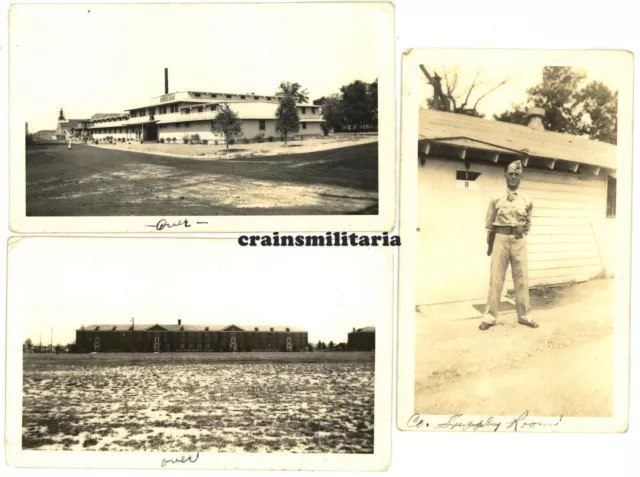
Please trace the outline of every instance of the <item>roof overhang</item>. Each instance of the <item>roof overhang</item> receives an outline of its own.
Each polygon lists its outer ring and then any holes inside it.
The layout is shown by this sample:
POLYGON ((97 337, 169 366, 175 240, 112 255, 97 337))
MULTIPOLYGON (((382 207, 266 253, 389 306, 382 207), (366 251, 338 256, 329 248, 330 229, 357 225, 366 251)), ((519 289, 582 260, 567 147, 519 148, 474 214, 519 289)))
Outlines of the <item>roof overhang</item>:
POLYGON ((532 154, 525 150, 520 151, 497 144, 489 143, 466 137, 452 137, 446 138, 418 139, 418 154, 420 163, 423 164, 428 158, 448 158, 477 163, 485 162, 491 164, 505 166, 511 162, 519 159, 524 167, 540 168, 557 171, 598 175, 604 173, 611 175, 616 174, 614 169, 577 161, 561 159, 532 154))

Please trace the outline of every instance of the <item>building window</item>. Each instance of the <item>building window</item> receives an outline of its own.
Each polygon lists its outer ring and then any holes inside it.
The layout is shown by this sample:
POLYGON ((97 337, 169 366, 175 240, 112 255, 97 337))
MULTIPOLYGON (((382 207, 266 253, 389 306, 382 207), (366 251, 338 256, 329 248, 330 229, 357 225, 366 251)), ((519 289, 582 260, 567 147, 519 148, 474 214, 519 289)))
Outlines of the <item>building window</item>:
POLYGON ((188 122, 186 122, 184 127, 186 128, 190 128, 191 124, 188 122))
POLYGON ((217 98, 217 94, 211 94, 212 99, 213 98, 217 98))
POLYGON ((231 97, 232 99, 232 95, 226 95, 226 97, 230 99, 231 97))
POLYGON ((307 129, 307 123, 302 123, 302 129, 305 130, 307 129))
POLYGON ((201 97, 201 93, 194 93, 195 97, 201 97))
POLYGON ((255 101, 256 100, 259 100, 261 98, 258 96, 254 96, 255 101))
POLYGON ((302 107, 302 114, 306 114, 306 107, 302 107))
POLYGON ((261 130, 261 131, 266 129, 266 120, 259 120, 259 130, 261 130))
POLYGON ((616 199, 617 183, 617 179, 608 175, 607 182, 607 191, 606 218, 616 218, 616 199))
POLYGON ((316 108, 311 108, 312 115, 313 114, 317 113, 316 112, 316 108))
POLYGON ((198 107, 197 110, 197 112, 202 113, 203 111, 203 107, 198 107))
POLYGON ((181 123, 176 123, 175 126, 176 128, 180 128, 181 127, 181 123))
POLYGON ((141 109, 140 112, 140 116, 144 116, 145 114, 146 109, 141 109))
POLYGON ((246 99, 246 96, 240 96, 241 99, 246 99))

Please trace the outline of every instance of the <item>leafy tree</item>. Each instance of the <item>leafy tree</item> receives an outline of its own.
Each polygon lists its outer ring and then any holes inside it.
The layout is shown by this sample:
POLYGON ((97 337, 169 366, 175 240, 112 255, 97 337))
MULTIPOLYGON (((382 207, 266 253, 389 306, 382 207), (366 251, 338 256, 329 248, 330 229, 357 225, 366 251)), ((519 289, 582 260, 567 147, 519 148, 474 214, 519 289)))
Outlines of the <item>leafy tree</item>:
POLYGON ((549 66, 544 68, 542 82, 527 90, 528 97, 526 105, 512 105, 512 109, 493 116, 496 120, 521 124, 526 124, 526 109, 532 107, 540 107, 545 110, 544 125, 546 130, 576 135, 584 135, 590 138, 615 144, 617 140, 617 111, 618 95, 601 82, 593 81, 585 84, 586 72, 568 67, 549 66))
POLYGON ((335 346, 333 341, 330 341, 328 345, 328 349, 331 351, 333 351, 335 346))
POLYGON ((378 119, 378 79, 372 83, 368 83, 358 80, 340 88, 340 93, 318 99, 314 104, 323 106, 323 128, 327 131, 332 130, 337 132, 343 130, 359 131, 377 129, 378 119))
POLYGON ((432 74, 424 65, 419 65, 428 82, 433 87, 433 97, 427 100, 427 106, 431 109, 469 115, 476 117, 484 117, 484 114, 478 112, 477 108, 480 102, 489 95, 507 83, 507 78, 487 88, 482 89, 478 96, 478 88, 486 84, 486 81, 480 79, 482 72, 477 70, 470 86, 461 91, 459 80, 459 70, 457 67, 450 71, 446 69, 442 70, 443 77, 439 76, 435 69, 432 74), (445 81, 444 88, 442 84, 443 78, 445 81))
POLYGON ((289 96, 293 98, 296 103, 307 103, 309 100, 308 92, 306 89, 302 89, 302 86, 297 83, 283 82, 279 85, 279 89, 275 95, 279 97, 285 96, 289 96))
POLYGON ((27 338, 24 343, 26 347, 28 352, 32 352, 31 351, 33 347, 33 344, 31 339, 29 338, 27 338))
POLYGON ((227 103, 220 105, 215 119, 213 122, 213 128, 214 130, 223 134, 226 141, 226 149, 228 153, 229 143, 235 138, 242 134, 241 121, 235 112, 234 112, 227 103))
POLYGON ((321 98, 322 103, 318 103, 314 100, 314 104, 320 104, 323 108, 322 112, 324 121, 323 124, 323 129, 326 131, 338 131, 342 130, 345 124, 345 119, 343 113, 343 107, 340 95, 335 94, 327 98, 321 98))
POLYGON ((298 132, 300 127, 300 118, 296 106, 298 102, 304 102, 308 101, 308 94, 306 90, 302 90, 298 83, 294 83, 282 82, 277 93, 279 105, 276 111, 276 120, 275 122, 276 130, 282 134, 286 148, 288 145, 288 138, 290 134, 298 132))

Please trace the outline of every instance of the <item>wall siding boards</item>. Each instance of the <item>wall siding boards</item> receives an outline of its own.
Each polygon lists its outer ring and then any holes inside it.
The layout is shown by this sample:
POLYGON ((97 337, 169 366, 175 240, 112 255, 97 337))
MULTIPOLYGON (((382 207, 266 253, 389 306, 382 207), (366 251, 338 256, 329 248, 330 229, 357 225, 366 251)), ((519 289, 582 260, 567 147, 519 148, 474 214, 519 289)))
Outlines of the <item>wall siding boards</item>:
MULTIPOLYGON (((481 174, 476 181, 477 189, 467 190, 456 186, 455 170, 464 170, 464 162, 432 156, 418 169, 418 241, 417 260, 420 277, 417 292, 418 305, 423 305, 485 298, 488 286, 490 258, 486 256, 486 236, 484 221, 490 199, 506 190, 503 165, 472 164, 470 170, 481 174)), ((607 217, 607 175, 601 172, 598 176, 589 173, 536 170, 525 168, 520 190, 531 198, 533 203, 532 228, 527 239, 529 255, 529 286, 556 284, 587 280, 603 273, 613 274, 615 219, 607 217)), ((513 285, 509 268, 505 288, 512 289, 513 285)))

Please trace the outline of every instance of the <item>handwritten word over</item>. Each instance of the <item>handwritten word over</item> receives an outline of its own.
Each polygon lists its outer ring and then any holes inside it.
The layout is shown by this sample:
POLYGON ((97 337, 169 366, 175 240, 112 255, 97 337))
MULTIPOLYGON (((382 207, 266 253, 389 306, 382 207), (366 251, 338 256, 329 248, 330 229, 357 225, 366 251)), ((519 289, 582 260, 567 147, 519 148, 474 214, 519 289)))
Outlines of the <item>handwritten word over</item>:
POLYGON ((171 223, 167 221, 167 220, 163 218, 158 221, 155 226, 156 230, 160 231, 161 230, 168 229, 181 226, 188 228, 192 226, 188 221, 188 219, 180 220, 177 222, 171 223))
POLYGON ((196 463, 199 458, 199 452, 197 452, 195 456, 195 458, 191 455, 187 456, 183 456, 178 458, 172 459, 167 459, 163 458, 161 462, 161 466, 164 467, 168 464, 196 463))

